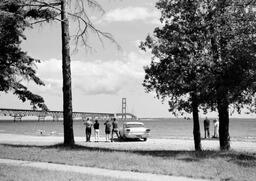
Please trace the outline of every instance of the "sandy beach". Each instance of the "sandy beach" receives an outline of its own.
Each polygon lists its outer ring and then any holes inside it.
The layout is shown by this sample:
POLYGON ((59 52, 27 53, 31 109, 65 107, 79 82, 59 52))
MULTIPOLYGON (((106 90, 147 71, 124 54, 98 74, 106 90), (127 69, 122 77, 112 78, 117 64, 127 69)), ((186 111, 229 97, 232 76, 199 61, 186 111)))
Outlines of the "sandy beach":
MULTIPOLYGON (((94 138, 92 138, 92 142, 85 142, 85 137, 75 137, 75 142, 77 144, 89 147, 95 147, 112 149, 117 150, 194 150, 194 145, 193 140, 185 139, 149 139, 145 142, 141 141, 125 141, 105 142, 105 138, 101 137, 99 142, 94 142, 94 138)), ((5 144, 28 145, 48 145, 62 143, 63 141, 63 137, 51 136, 35 136, 16 134, 6 134, 0 133, 0 144, 5 144)), ((234 141, 231 140, 231 149, 235 151, 247 152, 252 153, 256 153, 256 142, 234 141)), ((204 150, 219 150, 219 141, 215 139, 210 139, 204 140, 203 138, 202 142, 202 146, 204 150)))

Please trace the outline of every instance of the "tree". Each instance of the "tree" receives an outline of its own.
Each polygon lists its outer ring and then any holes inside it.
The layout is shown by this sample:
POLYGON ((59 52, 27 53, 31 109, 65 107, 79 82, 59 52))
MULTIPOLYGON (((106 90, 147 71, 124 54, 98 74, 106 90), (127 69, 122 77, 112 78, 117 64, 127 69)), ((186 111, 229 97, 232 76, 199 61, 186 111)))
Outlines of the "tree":
POLYGON ((256 72, 255 45, 256 41, 255 36, 256 31, 255 14, 253 7, 255 7, 255 2, 251 1, 226 1, 217 1, 205 3, 207 10, 206 20, 208 28, 208 37, 210 41, 209 55, 212 59, 211 67, 209 68, 211 76, 211 80, 208 84, 212 91, 212 101, 216 103, 219 114, 220 126, 219 132, 220 140, 220 148, 227 151, 230 147, 229 124, 229 106, 233 105, 238 112, 246 105, 250 107, 253 102, 253 96, 255 93, 255 80, 256 72))
POLYGON ((157 8, 161 10, 161 22, 165 24, 162 28, 156 28, 154 31, 154 37, 148 36, 145 42, 142 42, 140 47, 144 50, 150 49, 153 55, 153 59, 150 66, 145 67, 146 76, 143 84, 147 91, 156 91, 158 98, 164 99, 168 97, 170 107, 170 111, 178 111, 193 112, 193 131, 195 147, 196 150, 201 150, 201 141, 199 119, 198 113, 200 103, 205 99, 205 93, 204 86, 206 82, 207 67, 208 63, 204 58, 205 38, 204 34, 205 29, 203 21, 203 13, 204 13, 200 7, 200 1, 195 2, 190 0, 178 1, 173 0, 169 1, 165 0, 160 0, 156 5, 157 8))
POLYGON ((96 8, 102 12, 105 12, 101 7, 96 1, 92 0, 55 0, 48 0, 44 1, 38 0, 29 0, 25 1, 23 0, 23 4, 21 5, 29 9, 45 10, 49 9, 56 12, 56 16, 47 18, 41 19, 32 23, 33 24, 41 23, 45 21, 54 20, 61 22, 62 52, 62 64, 63 86, 63 97, 64 129, 64 145, 69 146, 74 145, 73 122, 72 113, 72 98, 71 75, 71 71, 70 66, 71 62, 70 55, 70 46, 69 23, 69 18, 73 18, 73 19, 77 24, 77 31, 75 36, 75 40, 77 47, 79 42, 82 42, 84 46, 88 47, 87 39, 89 30, 97 35, 101 42, 102 38, 106 38, 115 43, 116 43, 111 34, 101 31, 94 26, 86 12, 86 5, 96 8))
POLYGON ((20 98, 23 102, 28 100, 34 108, 40 108, 47 111, 47 108, 42 97, 38 95, 32 93, 23 83, 25 81, 32 81, 38 85, 45 85, 40 78, 36 76, 36 68, 35 63, 41 62, 40 61, 31 57, 25 52, 21 50, 20 46, 22 39, 26 39, 23 33, 24 29, 29 27, 27 19, 30 18, 39 18, 52 17, 55 13, 51 11, 45 11, 39 10, 37 15, 32 15, 34 9, 26 10, 19 6, 21 1, 15 0, 6 0, 0 2, 0 67, 0 91, 5 92, 14 91, 12 92, 20 98))

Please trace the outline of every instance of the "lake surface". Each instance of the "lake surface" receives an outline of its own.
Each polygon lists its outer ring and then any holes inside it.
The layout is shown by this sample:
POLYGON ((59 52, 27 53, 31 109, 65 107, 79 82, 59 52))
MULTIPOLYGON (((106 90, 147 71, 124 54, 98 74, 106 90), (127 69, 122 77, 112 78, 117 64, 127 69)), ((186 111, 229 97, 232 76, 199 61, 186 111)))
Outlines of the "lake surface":
MULTIPOLYGON (((144 122, 145 126, 151 129, 151 138, 174 138, 189 139, 193 139, 193 121, 189 120, 173 118, 169 118, 161 119, 157 118, 155 119, 142 119, 139 121, 144 122)), ((63 136, 63 125, 62 121, 54 122, 50 120, 47 120, 43 122, 39 122, 35 120, 24 120, 21 122, 15 122, 15 123, 11 120, 0 120, 0 133, 11 133, 20 134, 35 135, 39 135, 42 130, 44 135, 48 135, 63 136)), ((230 119, 230 132, 231 140, 238 140, 251 141, 256 142, 256 119, 230 119)), ((84 136, 84 126, 82 120, 75 120, 73 125, 74 131, 74 136, 84 136)), ((101 136, 105 135, 104 134, 104 121, 99 121, 100 125, 101 136)), ((200 122, 201 137, 205 136, 204 135, 203 124, 203 119, 200 122)), ((211 137, 213 134, 213 123, 211 119, 210 131, 211 137)), ((119 126, 122 127, 122 121, 119 121, 119 126)))

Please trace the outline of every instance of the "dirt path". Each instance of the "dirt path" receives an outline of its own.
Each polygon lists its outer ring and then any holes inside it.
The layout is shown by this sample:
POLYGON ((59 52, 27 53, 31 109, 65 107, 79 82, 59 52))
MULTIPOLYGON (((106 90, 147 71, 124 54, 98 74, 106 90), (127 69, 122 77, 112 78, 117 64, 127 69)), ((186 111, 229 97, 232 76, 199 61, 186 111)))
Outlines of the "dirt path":
POLYGON ((160 181, 158 180, 165 181, 207 181, 205 180, 199 179, 195 179, 183 177, 170 176, 164 175, 145 173, 139 173, 126 171, 122 171, 105 169, 88 167, 74 166, 60 164, 56 164, 45 162, 37 162, 25 161, 6 159, 0 159, 0 164, 5 164, 14 166, 25 167, 29 167, 43 169, 51 170, 56 171, 73 172, 77 173, 93 175, 98 176, 109 177, 121 179, 137 180, 150 181, 160 181))

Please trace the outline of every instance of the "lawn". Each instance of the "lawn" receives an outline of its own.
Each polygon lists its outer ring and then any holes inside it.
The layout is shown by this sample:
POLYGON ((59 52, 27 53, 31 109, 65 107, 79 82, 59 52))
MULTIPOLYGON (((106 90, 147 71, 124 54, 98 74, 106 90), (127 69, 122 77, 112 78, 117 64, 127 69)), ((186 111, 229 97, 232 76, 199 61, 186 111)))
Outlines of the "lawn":
POLYGON ((205 151, 201 152, 189 151, 153 151, 155 150, 147 151, 125 151, 102 148, 92 148, 84 146, 75 146, 73 149, 64 147, 62 145, 44 146, 12 145, 0 145, 0 158, 4 158, 24 160, 35 161, 41 161, 55 163, 103 168, 119 170, 154 173, 169 175, 190 177, 195 178, 203 178, 221 180, 235 180, 239 181, 241 180, 256 181, 256 154, 233 152, 205 151))
MULTIPOLYGON (((67 172, 57 171, 45 170, 34 168, 27 168, 23 167, 13 166, 2 164, 0 164, 0 180, 3 181, 100 181, 104 180, 105 181, 119 181, 121 180, 119 179, 98 176, 94 176, 83 174, 67 172)), ((129 181, 127 180, 123 180, 123 178, 121 181, 129 181)))

